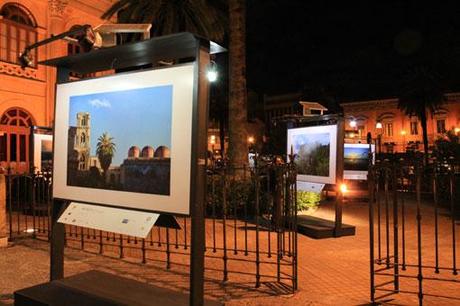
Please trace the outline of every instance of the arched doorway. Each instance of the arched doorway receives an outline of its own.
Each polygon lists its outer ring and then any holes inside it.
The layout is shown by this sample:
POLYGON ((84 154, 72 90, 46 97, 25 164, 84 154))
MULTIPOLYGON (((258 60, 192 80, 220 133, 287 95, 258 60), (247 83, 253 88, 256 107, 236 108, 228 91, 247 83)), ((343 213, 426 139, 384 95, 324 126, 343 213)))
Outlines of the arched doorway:
POLYGON ((10 168, 13 173, 21 173, 28 172, 30 168, 30 138, 31 128, 34 124, 31 116, 25 110, 14 108, 8 110, 1 116, 0 123, 0 166, 6 169, 10 168))

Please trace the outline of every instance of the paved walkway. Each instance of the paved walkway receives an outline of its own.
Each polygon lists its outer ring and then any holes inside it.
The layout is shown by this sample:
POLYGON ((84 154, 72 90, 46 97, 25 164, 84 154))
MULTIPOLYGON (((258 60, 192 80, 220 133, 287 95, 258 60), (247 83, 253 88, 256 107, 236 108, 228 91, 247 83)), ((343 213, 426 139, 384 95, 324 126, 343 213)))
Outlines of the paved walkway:
MULTIPOLYGON (((230 305, 369 305, 369 246, 368 211, 366 203, 345 203, 343 222, 357 226, 357 236, 316 240, 300 235, 298 240, 299 252, 299 291, 295 294, 289 294, 282 288, 274 288, 274 283, 262 280, 262 287, 256 290, 253 285, 253 279, 233 278, 226 284, 221 283, 221 272, 209 270, 206 274, 207 281, 205 287, 207 297, 220 300, 230 305)), ((67 248, 66 253, 65 270, 66 276, 92 269, 96 269, 132 278, 179 291, 186 291, 188 287, 188 263, 186 258, 173 264, 170 270, 165 270, 164 263, 151 260, 145 265, 140 264, 138 259, 126 259, 122 260, 67 248)), ((5 249, 0 249, 0 303, 11 303, 11 295, 15 290, 47 281, 49 268, 48 243, 29 239, 24 239, 5 249)), ((440 219, 440 251, 442 255, 441 266, 451 266, 451 244, 448 218, 441 214, 440 219)), ((406 221, 407 235, 407 262, 415 263, 417 259, 415 249, 414 205, 407 202, 408 216, 406 221)), ((424 264, 432 264, 434 245, 433 233, 427 229, 432 226, 431 208, 425 208, 423 246, 430 250, 424 257, 424 264)), ((444 282, 431 283, 427 282, 426 293, 460 297, 460 283, 444 282)), ((386 300, 384 304, 399 305, 417 305, 416 295, 399 294, 386 300)), ((424 305, 460 305, 460 300, 427 297, 424 305)), ((332 219, 332 207, 325 205, 316 212, 315 216, 332 219)), ((417 284, 415 280, 402 281, 402 289, 415 290, 417 284)), ((450 271, 442 271, 439 276, 460 281, 460 276, 453 276, 450 271)), ((230 270, 245 269, 244 262, 240 264, 233 263, 230 270)), ((414 268, 406 273, 414 275, 414 268)), ((423 276, 435 275, 429 271, 423 276)), ((458 224, 456 235, 460 236, 458 224)), ((457 247, 460 252, 460 245, 457 241, 457 247)))

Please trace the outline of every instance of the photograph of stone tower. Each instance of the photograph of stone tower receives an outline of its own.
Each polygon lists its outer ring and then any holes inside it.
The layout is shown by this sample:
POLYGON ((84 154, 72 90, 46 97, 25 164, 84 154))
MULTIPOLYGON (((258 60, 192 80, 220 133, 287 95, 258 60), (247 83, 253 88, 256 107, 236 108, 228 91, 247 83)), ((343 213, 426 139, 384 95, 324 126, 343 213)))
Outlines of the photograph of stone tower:
POLYGON ((68 159, 69 163, 73 165, 74 170, 79 170, 84 171, 89 170, 90 160, 90 114, 86 112, 77 113, 76 121, 77 119, 77 126, 69 128, 69 144, 68 159), (70 150, 71 147, 74 150, 70 150))
POLYGON ((170 194, 171 142, 172 90, 172 86, 159 86, 155 87, 130 90, 108 92, 70 97, 67 160, 67 185, 74 186, 154 194, 166 195, 170 194), (138 146, 143 147, 143 152, 139 152, 138 146))

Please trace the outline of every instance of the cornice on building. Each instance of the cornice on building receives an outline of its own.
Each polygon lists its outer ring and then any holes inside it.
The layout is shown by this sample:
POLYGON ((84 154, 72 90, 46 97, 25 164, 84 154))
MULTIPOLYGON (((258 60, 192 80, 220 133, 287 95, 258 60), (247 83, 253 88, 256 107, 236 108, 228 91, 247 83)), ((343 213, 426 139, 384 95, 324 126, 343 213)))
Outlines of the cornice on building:
POLYGON ((89 14, 93 16, 96 16, 100 18, 115 2, 115 0, 70 0, 68 6, 79 10, 80 10, 89 14))
MULTIPOLYGON (((393 108, 397 107, 398 102, 398 98, 391 98, 387 99, 379 99, 373 100, 361 101, 342 103, 339 105, 345 109, 353 108, 353 110, 363 110, 374 109, 393 108)), ((445 103, 449 104, 456 103, 460 103, 460 93, 447 93, 445 95, 447 99, 445 103)))

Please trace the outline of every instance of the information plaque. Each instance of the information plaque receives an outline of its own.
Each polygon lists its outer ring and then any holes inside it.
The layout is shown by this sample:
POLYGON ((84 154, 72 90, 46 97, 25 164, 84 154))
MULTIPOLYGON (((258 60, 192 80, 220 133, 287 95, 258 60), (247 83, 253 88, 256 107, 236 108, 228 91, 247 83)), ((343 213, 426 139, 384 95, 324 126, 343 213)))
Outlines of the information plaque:
POLYGON ((114 232, 120 234, 133 236, 142 238, 146 238, 159 216, 159 214, 147 212, 136 211, 103 206, 71 202, 64 212, 58 220, 59 223, 90 228, 100 230, 114 232))
POLYGON ((325 185, 325 184, 318 183, 314 183, 299 181, 297 181, 297 190, 300 191, 307 191, 317 193, 321 193, 325 185))

